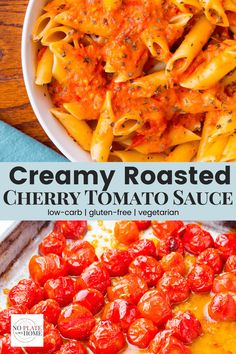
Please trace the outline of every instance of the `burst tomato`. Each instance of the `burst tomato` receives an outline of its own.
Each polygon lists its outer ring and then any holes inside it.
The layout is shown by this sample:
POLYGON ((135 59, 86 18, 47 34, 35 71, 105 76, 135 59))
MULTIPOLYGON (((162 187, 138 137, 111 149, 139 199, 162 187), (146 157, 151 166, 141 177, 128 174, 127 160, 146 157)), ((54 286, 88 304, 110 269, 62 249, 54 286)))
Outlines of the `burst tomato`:
POLYGON ((43 314, 44 316, 44 320, 45 320, 49 323, 56 325, 61 310, 59 305, 58 302, 52 299, 48 299, 44 301, 41 301, 37 304, 32 307, 29 312, 31 314, 43 314))
POLYGON ((140 255, 147 256, 157 257, 157 252, 156 247, 153 241, 151 240, 145 239, 141 239, 143 240, 139 240, 133 243, 129 246, 128 251, 132 259, 136 258, 138 256, 142 256, 140 255))
POLYGON ((156 236, 160 239, 164 239, 170 236, 181 236, 185 228, 184 223, 181 221, 175 221, 169 220, 171 221, 152 221, 152 228, 155 235, 156 236))
POLYGON ((201 323, 199 321, 190 311, 186 311, 186 312, 178 314, 177 316, 167 322, 166 327, 167 330, 171 330, 173 333, 173 335, 182 341, 187 344, 190 344, 197 338, 201 335, 202 331, 201 323))
POLYGON ((66 240, 63 234, 56 232, 52 232, 47 236, 46 236, 40 244, 39 247, 39 252, 41 255, 45 255, 51 253, 57 254, 57 255, 61 256, 63 250, 66 244, 66 240))
POLYGON ((149 290, 143 295, 138 304, 138 308, 142 316, 154 322, 155 325, 159 326, 165 324, 167 320, 171 318, 172 316, 172 312, 168 297, 164 294, 163 294, 156 290, 149 290))
POLYGON ((67 338, 80 340, 81 339, 85 339, 89 337, 91 331, 95 325, 96 322, 91 312, 86 308, 78 304, 71 304, 62 310, 58 320, 58 328, 63 337, 67 338))
POLYGON ((210 303, 208 307, 208 312, 210 316, 213 320, 220 321, 236 321, 236 296, 231 294, 225 293, 220 293, 218 294, 217 294, 212 298, 210 303))
POLYGON ((226 272, 230 272, 231 271, 236 272, 236 255, 232 255, 230 256, 229 256, 225 264, 225 270, 226 272))
POLYGON ((201 252, 198 256, 196 262, 196 264, 205 264, 211 267, 213 270, 215 274, 219 274, 222 270, 223 266, 223 263, 220 254, 218 250, 213 248, 207 248, 207 249, 201 252))
POLYGON ((185 301, 189 297, 190 291, 190 290, 187 279, 177 272, 173 271, 169 271, 164 273, 162 277, 159 281, 157 285, 157 289, 164 293, 168 296, 171 303, 177 303, 185 301))
POLYGON ((236 234, 234 234, 228 233, 230 234, 226 234, 218 235, 215 241, 215 247, 219 250, 222 257, 225 261, 229 256, 234 255, 236 255, 236 234))
POLYGON ((172 333, 172 331, 165 330, 163 331, 158 333, 151 342, 150 344, 149 351, 150 354, 170 354, 174 353, 179 354, 190 354, 190 352, 189 348, 185 346, 183 342, 176 338, 172 333))
POLYGON ((183 248, 183 243, 181 239, 177 236, 168 236, 164 239, 160 239, 160 240, 157 246, 157 251, 160 258, 161 258, 173 252, 178 252, 182 254, 183 254, 184 249, 183 248))
POLYGON ((208 248, 214 247, 214 241, 210 233, 200 227, 199 225, 195 224, 188 224, 185 231, 183 236, 183 240, 184 248, 189 252, 197 255, 201 253, 203 251, 208 248))
POLYGON ((236 274, 235 274, 232 272, 226 272, 219 275, 215 278, 213 283, 212 290, 214 293, 227 292, 236 292, 236 274))
POLYGON ((95 289, 83 289, 85 290, 80 290, 74 297, 72 302, 77 303, 85 307, 89 310, 90 310, 93 315, 97 314, 102 308, 104 304, 104 298, 103 294, 99 291, 95 289))
POLYGON ((144 318, 140 318, 131 323, 130 327, 129 327, 127 336, 129 343, 130 343, 142 349, 147 348, 150 342, 158 332, 157 328, 152 321, 144 318))
POLYGON ((160 260, 160 264, 163 270, 165 271, 169 271, 174 270, 182 275, 186 274, 185 273, 185 267, 184 258, 182 254, 178 252, 171 252, 165 256, 160 260))
POLYGON ((87 352, 87 351, 83 345, 78 341, 74 340, 69 340, 69 341, 65 343, 60 347, 59 351, 56 352, 56 354, 86 354, 87 352))
POLYGON ((161 277, 163 273, 163 272, 162 268, 160 264, 155 258, 147 256, 137 256, 131 263, 129 267, 129 273, 132 274, 136 275, 142 278, 146 281, 148 286, 155 286, 161 277))
POLYGON ((140 299, 144 293, 148 290, 147 284, 146 284, 145 280, 135 275, 129 274, 117 280, 114 280, 112 286, 108 288, 108 297, 110 301, 113 301, 117 299, 122 299, 127 301, 132 304, 137 304, 140 299))
POLYGON ((23 350, 20 348, 16 347, 12 347, 11 344, 11 339, 10 334, 7 334, 3 336, 0 336, 0 354, 24 354, 23 350))
POLYGON ((22 306, 12 306, 8 308, 1 311, 0 314, 0 335, 4 335, 5 334, 10 333, 11 329, 11 315, 14 314, 26 314, 28 310, 27 309, 26 307, 22 306))
POLYGON ((93 330, 91 335, 89 341, 88 345, 94 354, 116 354, 122 350, 125 346, 125 338, 119 326, 116 324, 108 320, 104 321, 100 321, 93 330))
POLYGON ((192 291, 198 293, 207 292, 211 290, 213 283, 214 277, 214 273, 213 269, 209 266, 203 264, 201 265, 196 265, 191 271, 188 276, 188 279, 190 287, 192 291))
POLYGON ((88 288, 93 288, 100 291, 103 295, 107 292, 107 288, 110 284, 110 278, 109 274, 107 270, 102 263, 96 262, 94 263, 93 263, 82 272, 81 277, 81 278, 85 283, 88 288))
POLYGON ((68 267, 68 270, 69 274, 74 275, 80 275, 84 269, 88 267, 89 265, 98 260, 95 251, 94 247, 88 242, 84 240, 79 240, 69 243, 64 249, 62 255, 62 257, 65 261, 68 267))
POLYGON ((102 320, 110 320, 111 322, 119 324, 123 331, 126 332, 131 323, 139 317, 140 317, 140 314, 136 306, 131 304, 124 300, 118 299, 113 302, 108 303, 105 307, 102 316, 102 320))
POLYGON ((73 239, 82 239, 86 233, 87 231, 87 221, 81 221, 83 220, 78 221, 75 220, 71 221, 56 221, 54 225, 54 231, 62 233, 66 238, 73 239))
POLYGON ((131 261, 131 257, 128 251, 119 249, 111 249, 102 254, 101 259, 102 262, 105 266, 109 273, 112 277, 118 276, 122 276, 128 273, 128 268, 131 261))
POLYGON ((41 285, 45 285, 43 284, 49 279, 55 279, 61 276, 67 275, 68 272, 67 267, 63 259, 57 255, 55 254, 49 254, 45 256, 33 256, 30 261, 29 264, 29 271, 32 278, 35 282, 41 285))
POLYGON ((8 295, 9 300, 10 304, 14 305, 18 305, 27 307, 28 309, 30 308, 40 301, 43 300, 44 296, 42 288, 32 280, 30 279, 24 279, 20 281, 19 280, 18 284, 13 287, 10 291, 8 295))
POLYGON ((117 240, 121 243, 129 245, 130 244, 133 242, 137 241, 139 238, 139 230, 135 222, 133 221, 118 221, 120 222, 116 222, 114 230, 114 235, 117 240))
POLYGON ((147 221, 135 221, 136 224, 139 230, 141 231, 145 230, 151 225, 151 221, 145 220, 147 221))

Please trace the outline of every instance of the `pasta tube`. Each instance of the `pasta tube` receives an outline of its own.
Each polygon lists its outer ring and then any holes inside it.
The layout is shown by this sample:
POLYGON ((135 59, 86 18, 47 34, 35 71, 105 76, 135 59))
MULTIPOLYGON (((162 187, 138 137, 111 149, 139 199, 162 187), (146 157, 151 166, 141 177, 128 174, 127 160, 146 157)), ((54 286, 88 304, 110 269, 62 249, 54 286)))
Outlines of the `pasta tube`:
POLYGON ((43 54, 39 62, 38 63, 36 71, 36 78, 35 83, 38 85, 43 85, 51 82, 52 76, 53 56, 49 48, 47 48, 43 54))
POLYGON ((208 20, 214 24, 219 26, 223 26, 225 27, 229 26, 229 24, 228 19, 221 1, 219 0, 199 0, 199 1, 202 5, 204 9, 205 14, 208 20))
POLYGON ((165 161, 165 155, 163 154, 149 154, 145 155, 133 150, 129 151, 115 151, 111 154, 117 157, 123 162, 161 162, 165 161))

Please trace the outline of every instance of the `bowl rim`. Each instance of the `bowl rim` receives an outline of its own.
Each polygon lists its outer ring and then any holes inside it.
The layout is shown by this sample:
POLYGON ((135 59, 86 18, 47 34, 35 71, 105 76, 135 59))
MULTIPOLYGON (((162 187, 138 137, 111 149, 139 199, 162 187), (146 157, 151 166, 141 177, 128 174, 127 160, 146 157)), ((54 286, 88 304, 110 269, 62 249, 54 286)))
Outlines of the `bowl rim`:
MULTIPOLYGON (((31 88, 31 83, 28 71, 28 67, 27 48, 29 44, 28 35, 29 37, 32 12, 35 0, 29 0, 24 19, 22 34, 21 39, 21 62, 24 82, 29 100, 35 115, 40 124, 45 132, 49 138, 54 144, 62 153, 66 157, 72 162, 94 162, 90 157, 88 152, 84 151, 78 144, 78 149, 80 149, 82 156, 78 155, 81 159, 76 158, 70 148, 69 148, 59 139, 55 135, 48 126, 44 119, 43 119, 34 94, 31 88)), ((72 139, 68 134, 68 139, 72 139)), ((31 39, 30 41, 30 45, 32 45, 31 39)), ((67 134, 66 131, 65 129, 65 134, 67 134)), ((56 123, 60 124, 59 122, 56 123)))

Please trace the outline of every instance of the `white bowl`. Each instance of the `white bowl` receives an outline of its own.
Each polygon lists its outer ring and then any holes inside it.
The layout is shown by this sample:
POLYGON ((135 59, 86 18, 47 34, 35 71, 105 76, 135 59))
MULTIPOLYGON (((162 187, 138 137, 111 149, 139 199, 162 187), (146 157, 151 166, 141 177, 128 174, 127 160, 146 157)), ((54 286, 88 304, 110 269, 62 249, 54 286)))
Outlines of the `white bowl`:
POLYGON ((31 104, 35 114, 41 125, 51 140, 64 155, 70 160, 74 162, 88 162, 92 161, 89 154, 82 149, 67 133, 60 123, 56 120, 48 110, 53 107, 51 100, 46 87, 40 87, 35 84, 35 68, 38 45, 32 42, 32 36, 31 36, 34 24, 38 17, 41 15, 43 7, 47 1, 45 0, 30 0, 28 5, 24 22, 22 38, 22 46, 21 50, 23 74, 26 88, 29 98, 31 104))

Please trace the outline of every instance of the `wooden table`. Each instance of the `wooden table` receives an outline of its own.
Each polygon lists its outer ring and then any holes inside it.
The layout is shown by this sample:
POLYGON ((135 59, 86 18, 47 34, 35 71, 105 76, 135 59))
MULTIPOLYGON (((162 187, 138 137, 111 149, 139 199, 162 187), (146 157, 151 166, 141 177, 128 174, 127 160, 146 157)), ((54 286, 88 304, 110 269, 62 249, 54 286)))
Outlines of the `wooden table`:
POLYGON ((21 36, 24 18, 28 1, 29 0, 0 0, 0 119, 6 122, 25 133, 46 145, 56 149, 43 130, 37 120, 31 108, 24 84, 21 66, 21 36))

